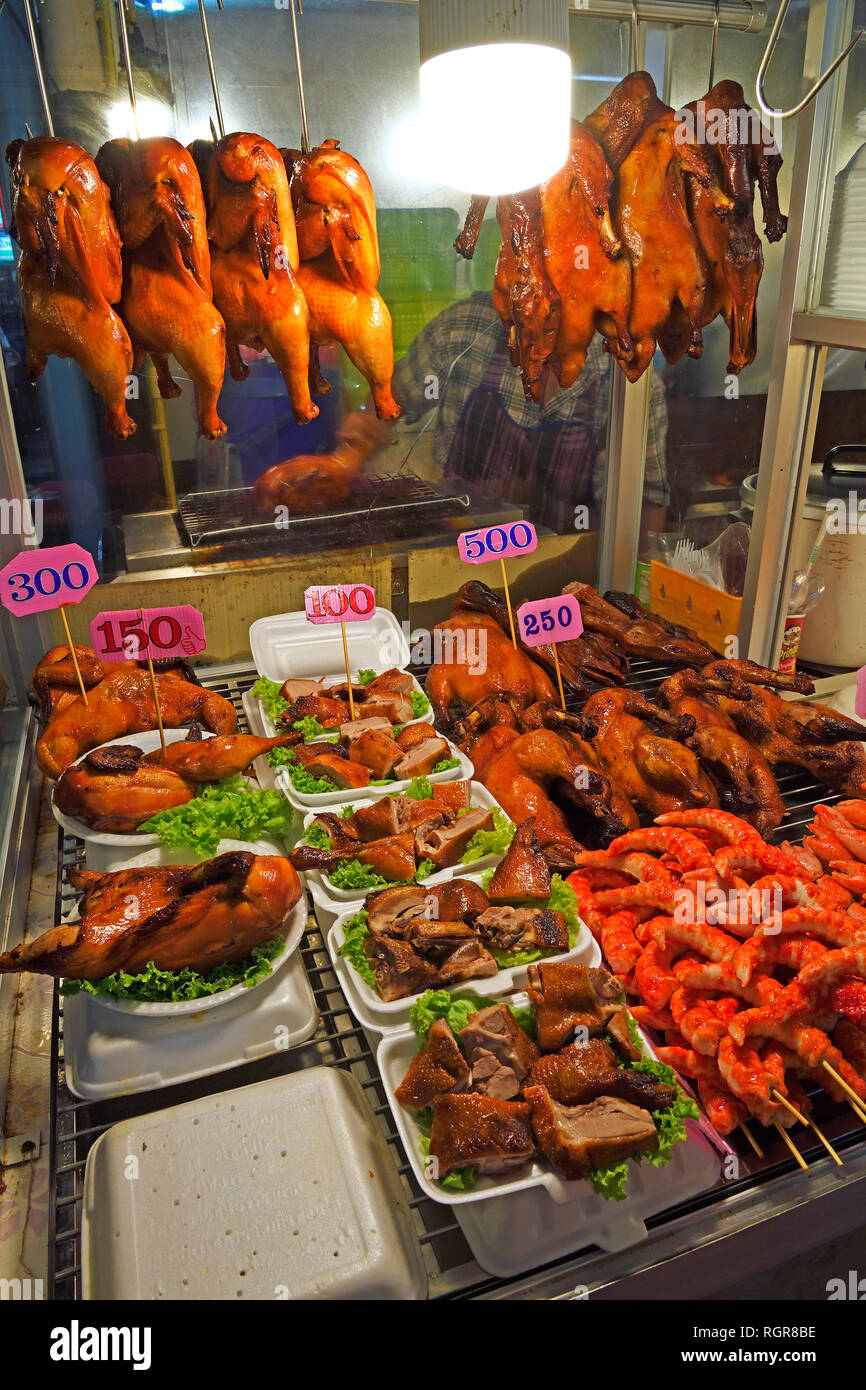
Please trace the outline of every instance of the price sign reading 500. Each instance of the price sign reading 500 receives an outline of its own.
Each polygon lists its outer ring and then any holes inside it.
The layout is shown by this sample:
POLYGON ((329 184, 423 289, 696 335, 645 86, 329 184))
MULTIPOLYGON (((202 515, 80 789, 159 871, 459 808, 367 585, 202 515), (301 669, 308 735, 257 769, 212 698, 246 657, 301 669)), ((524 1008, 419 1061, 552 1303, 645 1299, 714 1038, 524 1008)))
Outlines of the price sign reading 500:
POLYGON ((506 525, 500 525, 461 533, 458 538, 458 552, 462 561, 473 564, 479 564, 531 553, 536 549, 538 543, 535 529, 531 522, 519 521, 506 525))

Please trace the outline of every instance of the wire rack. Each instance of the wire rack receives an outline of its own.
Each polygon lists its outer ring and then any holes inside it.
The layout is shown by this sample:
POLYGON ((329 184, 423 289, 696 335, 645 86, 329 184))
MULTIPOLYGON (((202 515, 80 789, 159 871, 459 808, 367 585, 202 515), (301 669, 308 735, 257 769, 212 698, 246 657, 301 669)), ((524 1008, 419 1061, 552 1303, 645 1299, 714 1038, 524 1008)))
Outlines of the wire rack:
POLYGON ((254 505, 254 490, 250 487, 192 493, 178 499, 178 516, 182 532, 192 548, 274 545, 275 537, 282 543, 307 547, 323 544, 333 546, 337 526, 340 546, 414 534, 413 528, 428 528, 431 523, 466 512, 470 500, 467 494, 451 495, 441 492, 411 471, 392 474, 364 475, 355 480, 350 496, 336 509, 307 516, 290 514, 277 530, 273 517, 264 518, 254 505))
MULTIPOLYGON (((348 1070, 360 1083, 393 1156, 425 1257, 431 1298, 494 1296, 509 1285, 486 1274, 476 1263, 451 1208, 431 1201, 416 1184, 397 1133, 369 1038, 354 1019, 334 973, 319 927, 311 914, 300 952, 316 1001, 320 1021, 313 1038, 289 1051, 193 1083, 97 1102, 78 1100, 65 1087, 62 995, 55 989, 53 1017, 52 1076, 52 1128, 49 1261, 50 1288, 55 1299, 69 1300, 81 1297, 81 1238, 84 1174, 88 1151, 103 1132, 118 1121, 179 1103, 216 1090, 225 1090, 309 1066, 326 1065, 348 1070)), ((759 1160, 743 1142, 737 1144, 741 1177, 652 1218, 646 1223, 650 1231, 721 1202, 736 1202, 737 1195, 794 1169, 794 1161, 775 1134, 756 1126, 765 1156, 759 1160)), ((779 778, 790 814, 780 837, 799 835, 818 801, 832 801, 839 798, 793 771, 779 778)), ((813 1095, 814 1117, 840 1152, 862 1143, 865 1136, 845 1110, 817 1089, 813 1095)), ((68 882, 69 870, 84 866, 83 842, 59 832, 55 921, 71 908, 76 897, 68 882)), ((251 667, 225 678, 203 678, 203 683, 230 700, 237 710, 240 733, 248 729, 241 698, 257 676, 251 667)), ((650 694, 671 669, 662 665, 634 662, 628 684, 650 694)), ((798 1144, 805 1157, 822 1157, 823 1151, 810 1132, 798 1131, 798 1144)), ((593 1252, 589 1246, 558 1263, 565 1265, 593 1252)))

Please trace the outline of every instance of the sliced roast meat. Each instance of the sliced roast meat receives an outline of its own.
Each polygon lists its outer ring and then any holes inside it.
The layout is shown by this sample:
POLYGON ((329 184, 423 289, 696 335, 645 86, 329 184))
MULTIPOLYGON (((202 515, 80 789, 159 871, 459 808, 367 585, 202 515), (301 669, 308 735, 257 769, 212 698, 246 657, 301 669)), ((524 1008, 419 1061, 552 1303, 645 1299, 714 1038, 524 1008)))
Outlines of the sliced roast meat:
POLYGON ((559 1052, 543 1055, 533 1067, 526 1086, 544 1086, 555 1100, 564 1105, 584 1104, 603 1095, 624 1100, 653 1112, 668 1109, 677 1097, 677 1086, 658 1081, 654 1076, 619 1067, 614 1052, 608 1043, 600 1038, 591 1038, 583 1043, 573 1043, 559 1052))
POLYGON ((498 1100, 476 1093, 454 1094, 450 1092, 436 1097, 433 1104, 433 1118, 429 1154, 435 1161, 432 1175, 442 1178, 455 1168, 472 1165, 482 1174, 497 1172, 523 1165, 533 1156, 535 1145, 529 1120, 529 1108, 527 1104, 498 1100))
POLYGON ((439 737, 433 724, 425 722, 410 724, 397 735, 397 741, 402 750, 406 753, 429 738, 439 737))
POLYGON ((492 906, 478 917, 475 924, 485 944, 496 949, 509 952, 537 947, 550 950, 569 950, 569 937, 567 920, 562 912, 544 908, 518 908, 506 906, 492 906))
POLYGON ((494 1098, 507 1100, 519 1095, 524 1079, 539 1057, 538 1048, 519 1025, 510 1009, 504 1003, 480 1010, 472 1015, 460 1034, 460 1040, 471 1068, 473 1089, 494 1098))
POLYGON ((402 760, 402 752, 389 733, 368 730, 360 735, 352 744, 349 753, 349 761, 367 767, 376 779, 386 779, 402 760))
POLYGON ((402 1081, 395 1091, 395 1096, 400 1104, 409 1108, 420 1109, 431 1105, 437 1096, 446 1093, 461 1093, 468 1089, 470 1078, 469 1068, 451 1028, 445 1019, 439 1018, 430 1026, 425 1045, 414 1057, 402 1081))
POLYGON ((498 973, 499 967, 493 957, 482 945, 479 939, 475 938, 460 946, 441 963, 439 969, 440 977, 443 984, 450 984, 458 981, 475 978, 488 978, 498 973))
POLYGON ((404 725, 414 717, 411 702, 402 695, 383 692, 367 696, 363 702, 364 713, 383 717, 388 720, 391 725, 404 725))
POLYGON ((551 892, 551 879, 549 867, 541 849, 535 830, 534 816, 521 823, 517 828, 504 858, 497 868, 487 890, 491 903, 531 899, 548 900, 551 892))
POLYGON ((605 970, 573 962, 541 962, 529 966, 527 989, 536 1013, 536 1034, 542 1052, 556 1051, 574 1038, 576 1027, 585 1028, 591 1035, 603 1032, 613 1014, 624 1007, 624 988, 622 980, 605 970))
POLYGON ((305 763, 307 768, 313 775, 331 780, 339 788, 350 788, 355 789, 369 785, 371 778, 370 770, 365 766, 334 754, 321 752, 305 763))
POLYGON ((603 1096, 585 1105, 566 1107, 554 1100, 544 1086, 525 1087, 524 1094, 531 1107, 532 1127, 540 1148, 556 1167, 569 1179, 587 1178, 594 1169, 609 1167, 627 1158, 656 1151, 659 1136, 649 1111, 619 1099, 603 1096))
POLYGON ((366 688, 368 696, 389 695, 408 695, 415 687, 413 677, 408 672, 395 668, 391 668, 374 678, 366 688))
POLYGON ((444 981, 434 966, 419 955, 404 941, 370 934, 364 942, 364 952, 373 969, 379 994, 386 1003, 439 987, 444 981))
POLYGON ((314 718, 324 729, 334 729, 346 720, 349 710, 348 704, 342 701, 329 698, 320 694, 302 695, 292 703, 288 710, 281 715, 279 722, 290 728, 297 722, 305 718, 314 718))
POLYGON ((428 858, 439 868, 449 867, 459 862, 476 832, 494 830, 494 823, 492 811, 479 808, 469 812, 449 825, 445 821, 443 814, 440 826, 420 827, 416 832, 416 849, 420 858, 428 858))
POLYGON ((280 691, 281 697, 291 705, 305 696, 323 694, 321 682, 310 678, 289 678, 283 684, 280 691))
POLYGON ((364 906, 368 914, 368 927, 371 933, 405 937, 408 928, 413 919, 432 915, 428 895, 421 886, 410 884, 381 889, 367 895, 364 906))
POLYGON ((384 796, 369 806, 359 808, 353 815, 350 822, 361 840, 369 841, 400 833, 408 828, 402 803, 405 799, 398 797, 384 796))
POLYGON ((490 904, 486 895, 482 888, 471 880, 463 878, 454 878, 449 881, 433 886, 429 890, 429 895, 435 902, 439 918, 443 920, 464 920, 473 925, 478 916, 488 908, 490 904))
POLYGON ((108 747, 99 748, 91 752, 82 760, 89 769, 103 773, 135 772, 140 761, 144 756, 143 750, 132 745, 115 744, 108 747))
POLYGON ((406 938, 419 953, 435 960, 440 960, 451 955, 458 948, 468 943, 477 944, 477 936, 473 928, 464 922, 429 920, 425 917, 416 917, 407 925, 406 938))
POLYGON ((391 725, 389 721, 379 716, 357 718, 341 724, 339 728, 339 734, 342 742, 349 747, 366 732, 380 732, 390 736, 391 732, 391 725))
POLYGON ((352 819, 345 820, 336 814, 327 812, 317 815, 311 823, 311 827, 314 825, 325 831, 329 837, 332 849, 349 848, 357 848, 360 838, 352 819))
POLYGON ((607 1031, 612 1040, 617 1051, 624 1060, 630 1062, 636 1062, 642 1060, 644 1055, 639 1047, 632 1038, 629 1028, 630 1016, 626 1009, 621 1009, 614 1013, 608 1020, 607 1031))
POLYGON ((397 779, 402 780, 430 774, 437 763, 451 756, 448 742, 443 738, 436 736, 422 741, 401 757, 394 770, 397 779))

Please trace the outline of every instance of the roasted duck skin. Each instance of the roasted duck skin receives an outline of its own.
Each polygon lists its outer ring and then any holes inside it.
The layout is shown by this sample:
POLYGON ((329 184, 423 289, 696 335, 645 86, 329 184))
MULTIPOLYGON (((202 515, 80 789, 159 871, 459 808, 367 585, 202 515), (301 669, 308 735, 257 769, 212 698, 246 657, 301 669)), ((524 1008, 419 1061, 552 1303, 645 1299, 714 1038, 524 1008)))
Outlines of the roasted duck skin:
POLYGON ((544 1086, 525 1087, 524 1094, 531 1107, 532 1128, 539 1146, 551 1161, 569 1179, 587 1178, 595 1169, 610 1167, 624 1159, 655 1151, 658 1146, 658 1133, 650 1112, 625 1100, 604 1096, 584 1105, 567 1108, 554 1100, 544 1086))
MULTIPOLYGON (((57 778, 83 754, 101 744, 126 735, 156 729, 157 723, 149 673, 133 663, 122 663, 112 668, 111 673, 89 692, 89 703, 86 707, 80 697, 67 706, 52 722, 37 744, 37 759, 42 770, 48 777, 57 778)), ((199 721, 216 734, 233 733, 237 727, 237 715, 231 703, 218 694, 167 672, 156 674, 163 725, 169 728, 179 727, 188 722, 199 721)))
POLYGON ((339 147, 340 141, 328 139, 307 154, 294 150, 281 150, 287 168, 296 221, 300 258, 311 261, 329 250, 346 281, 356 289, 376 290, 381 268, 378 239, 375 198, 370 180, 359 162, 339 147))
POLYGON ((552 961, 529 965, 527 991, 536 1013, 536 1035, 541 1052, 555 1052, 573 1040, 576 1028, 586 1028, 591 1036, 603 1031, 614 1014, 624 1008, 624 987, 622 979, 606 970, 568 961, 560 962, 552 961))
POLYGON ((528 1105, 518 1102, 499 1100, 478 1093, 456 1094, 450 1092, 435 1098, 429 1157, 435 1161, 434 1176, 441 1179, 454 1168, 473 1164, 481 1174, 501 1171, 525 1164, 533 1155, 535 1147, 530 1126, 528 1105))
POLYGON ((461 1034, 460 1041, 471 1067, 471 1086, 474 1091, 499 1100, 511 1100, 519 1095, 525 1078, 540 1055, 535 1044, 519 1025, 510 1009, 505 1004, 494 1004, 471 1015, 461 1034))
POLYGON ((89 155, 77 145, 56 137, 40 137, 30 140, 15 140, 6 147, 6 158, 11 168, 12 212, 11 234, 23 250, 17 270, 27 340, 26 367, 32 381, 42 374, 49 354, 75 360, 106 405, 106 429, 118 438, 127 438, 136 428, 126 409, 126 382, 133 369, 133 351, 129 335, 113 305, 120 301, 122 280, 120 235, 110 206, 109 193, 89 155))
POLYGON ((218 856, 197 867, 129 869, 103 875, 73 870, 71 882, 85 891, 80 905, 81 921, 58 925, 39 937, 0 956, 0 973, 31 972, 82 980, 98 981, 120 970, 136 975, 152 961, 161 970, 191 969, 201 973, 223 964, 244 959, 256 946, 278 935, 301 894, 300 880, 288 861, 278 856, 257 856, 242 851, 218 856))
POLYGON ((132 340, 136 368, 148 352, 155 364, 161 396, 169 398, 179 395, 181 389, 171 376, 167 357, 174 356, 196 386, 199 426, 209 440, 227 432, 216 408, 225 370, 225 324, 213 303, 210 258, 203 191, 192 156, 178 141, 164 136, 133 142, 121 138, 105 143, 96 156, 96 166, 109 188, 124 248, 124 281, 120 312, 132 340))
POLYGON ((551 889, 551 874, 541 851, 533 817, 521 822, 517 828, 505 856, 497 867, 486 891, 491 903, 530 899, 535 899, 547 902, 551 889))
POLYGON ((164 754, 161 747, 143 756, 140 763, 140 767, 163 766, 177 773, 188 783, 202 784, 230 778, 243 772, 259 757, 276 748, 290 746, 300 741, 298 732, 269 738, 246 735, 223 735, 208 739, 186 740, 167 743, 164 754))
POLYGON ((351 361, 368 382, 378 418, 387 422, 399 418, 401 410, 392 393, 394 362, 393 330, 390 312, 378 290, 347 285, 331 251, 315 259, 301 262, 297 277, 309 309, 309 331, 314 350, 333 342, 341 344, 351 361))
POLYGON ((58 781, 54 793, 54 804, 60 812, 81 821, 95 830, 114 834, 133 833, 142 823, 164 810, 190 802, 195 794, 194 788, 176 772, 164 766, 136 767, 132 771, 98 772, 89 767, 86 759, 65 771, 58 781))
POLYGON ((551 279, 545 257, 544 226, 540 190, 536 188, 498 199, 497 216, 503 243, 497 263, 493 295, 494 305, 509 335, 512 364, 520 367, 526 397, 539 405, 544 399, 550 359, 556 345, 561 323, 562 305, 559 292, 551 279))
POLYGON ((673 738, 656 736, 649 725, 659 726, 679 737, 686 737, 693 732, 691 721, 678 721, 634 691, 614 689, 599 691, 586 702, 583 714, 597 725, 598 733, 593 744, 603 768, 624 790, 632 802, 655 815, 685 807, 715 806, 719 803, 713 785, 702 770, 694 753, 673 738))
POLYGON ((214 303, 226 323, 229 367, 235 380, 242 380, 249 374, 239 355, 239 345, 268 350, 283 374, 296 419, 303 424, 319 415, 308 390, 310 319, 304 294, 298 280, 299 261, 296 231, 285 168, 277 148, 261 136, 238 132, 217 142, 209 161, 205 191, 211 247, 214 303))
POLYGON ((439 1018, 431 1025, 425 1045, 413 1059, 401 1083, 394 1092, 399 1103, 409 1108, 423 1108, 432 1104, 437 1095, 447 1092, 461 1092, 468 1089, 470 1079, 469 1068, 452 1031, 446 1020, 439 1018))
POLYGON ((571 1044, 558 1053, 547 1054, 536 1061, 526 1082, 527 1087, 544 1086, 554 1100, 563 1105, 585 1104, 602 1096, 615 1097, 653 1112, 668 1109, 677 1097, 677 1087, 658 1081, 655 1077, 626 1068, 621 1068, 609 1043, 602 1038, 591 1038, 582 1044, 571 1044))

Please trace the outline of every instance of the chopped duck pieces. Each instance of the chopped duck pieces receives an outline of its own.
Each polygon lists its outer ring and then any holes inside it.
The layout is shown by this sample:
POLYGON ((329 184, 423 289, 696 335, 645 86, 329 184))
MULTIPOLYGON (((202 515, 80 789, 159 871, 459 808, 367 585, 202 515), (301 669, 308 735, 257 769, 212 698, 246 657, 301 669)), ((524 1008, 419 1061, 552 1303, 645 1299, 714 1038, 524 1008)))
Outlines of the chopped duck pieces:
POLYGON ((449 757, 450 751, 448 743, 443 737, 427 737, 402 755, 394 770, 397 780, 404 780, 426 775, 432 772, 437 763, 449 757))
POLYGON ((651 1075, 618 1067, 613 1049, 604 1039, 591 1038, 582 1044, 571 1044, 558 1053, 544 1055, 536 1061, 526 1083, 527 1087, 544 1087, 553 1099, 563 1105, 585 1104, 604 1095, 624 1100, 653 1112, 668 1109, 677 1097, 677 1087, 659 1081, 651 1075))
POLYGON ((454 1094, 450 1092, 435 1099, 429 1153, 435 1163, 434 1176, 443 1178, 453 1169, 472 1164, 482 1174, 498 1172, 525 1164, 533 1156, 535 1145, 529 1119, 529 1106, 523 1103, 500 1100, 476 1093, 454 1094))
POLYGON ((472 941, 467 941, 443 961, 440 967, 440 976, 442 983, 446 985, 473 978, 490 978, 498 973, 499 967, 495 959, 483 946, 477 938, 472 941))
POLYGON ((607 1024, 607 1031, 618 1053, 623 1060, 630 1063, 642 1060, 643 1054, 640 1048, 635 1042, 629 1030, 629 1015, 626 1009, 620 1009, 610 1017, 607 1024))
POLYGON ((556 1167, 569 1179, 586 1178, 596 1169, 609 1167, 625 1159, 656 1151, 659 1137, 652 1116, 647 1110, 620 1099, 604 1096, 584 1105, 567 1107, 554 1100, 546 1088, 541 1085, 526 1087, 524 1093, 531 1108, 532 1127, 540 1148, 556 1167))
POLYGON ((471 1069, 473 1090, 496 1099, 509 1100, 520 1094, 523 1082, 539 1056, 537 1047, 519 1025, 508 1007, 500 1004, 483 1009, 473 1014, 461 1033, 461 1042, 471 1069))
POLYGON ((470 1075, 469 1068, 447 1020, 439 1018, 433 1023, 429 1030, 425 1046, 413 1059, 402 1082, 395 1092, 397 1100, 406 1107, 420 1109, 431 1105, 437 1096, 449 1092, 460 1093, 468 1089, 470 1075))
POLYGON ((607 971, 572 962, 541 962, 528 968, 528 992, 536 1013, 536 1029, 539 1046, 543 1052, 556 1051, 573 1040, 576 1028, 586 1028, 591 1035, 603 1032, 613 1014, 624 1008, 624 988, 621 980, 607 971))
POLYGON ((351 762, 366 767, 378 779, 386 779, 403 758, 402 751, 391 736, 390 731, 386 732, 367 729, 353 742, 348 755, 351 762))
POLYGON ((449 825, 443 812, 438 813, 438 825, 429 821, 416 830, 416 851, 419 857, 429 859, 440 869, 458 864, 474 835, 480 831, 490 831, 495 827, 491 811, 480 808, 471 811, 465 816, 449 825))
POLYGON ((482 913, 476 920, 476 925, 486 945, 508 953, 536 947, 551 950, 569 950, 569 938, 567 921, 563 913, 556 910, 536 908, 517 908, 505 906, 494 906, 482 913))
POLYGON ((364 952, 372 967, 380 996, 387 1003, 430 989, 438 988, 442 983, 442 977, 434 965, 422 957, 407 943, 395 938, 371 935, 364 941, 364 952))
POLYGON ((348 788, 355 789, 369 785, 371 778, 370 770, 364 766, 335 754, 327 753, 319 753, 305 763, 307 768, 314 776, 330 779, 339 788, 348 788))
POLYGON ((487 890, 491 902, 497 902, 532 899, 548 900, 551 892, 551 875, 535 832, 535 818, 530 818, 519 824, 504 858, 497 868, 487 890))

